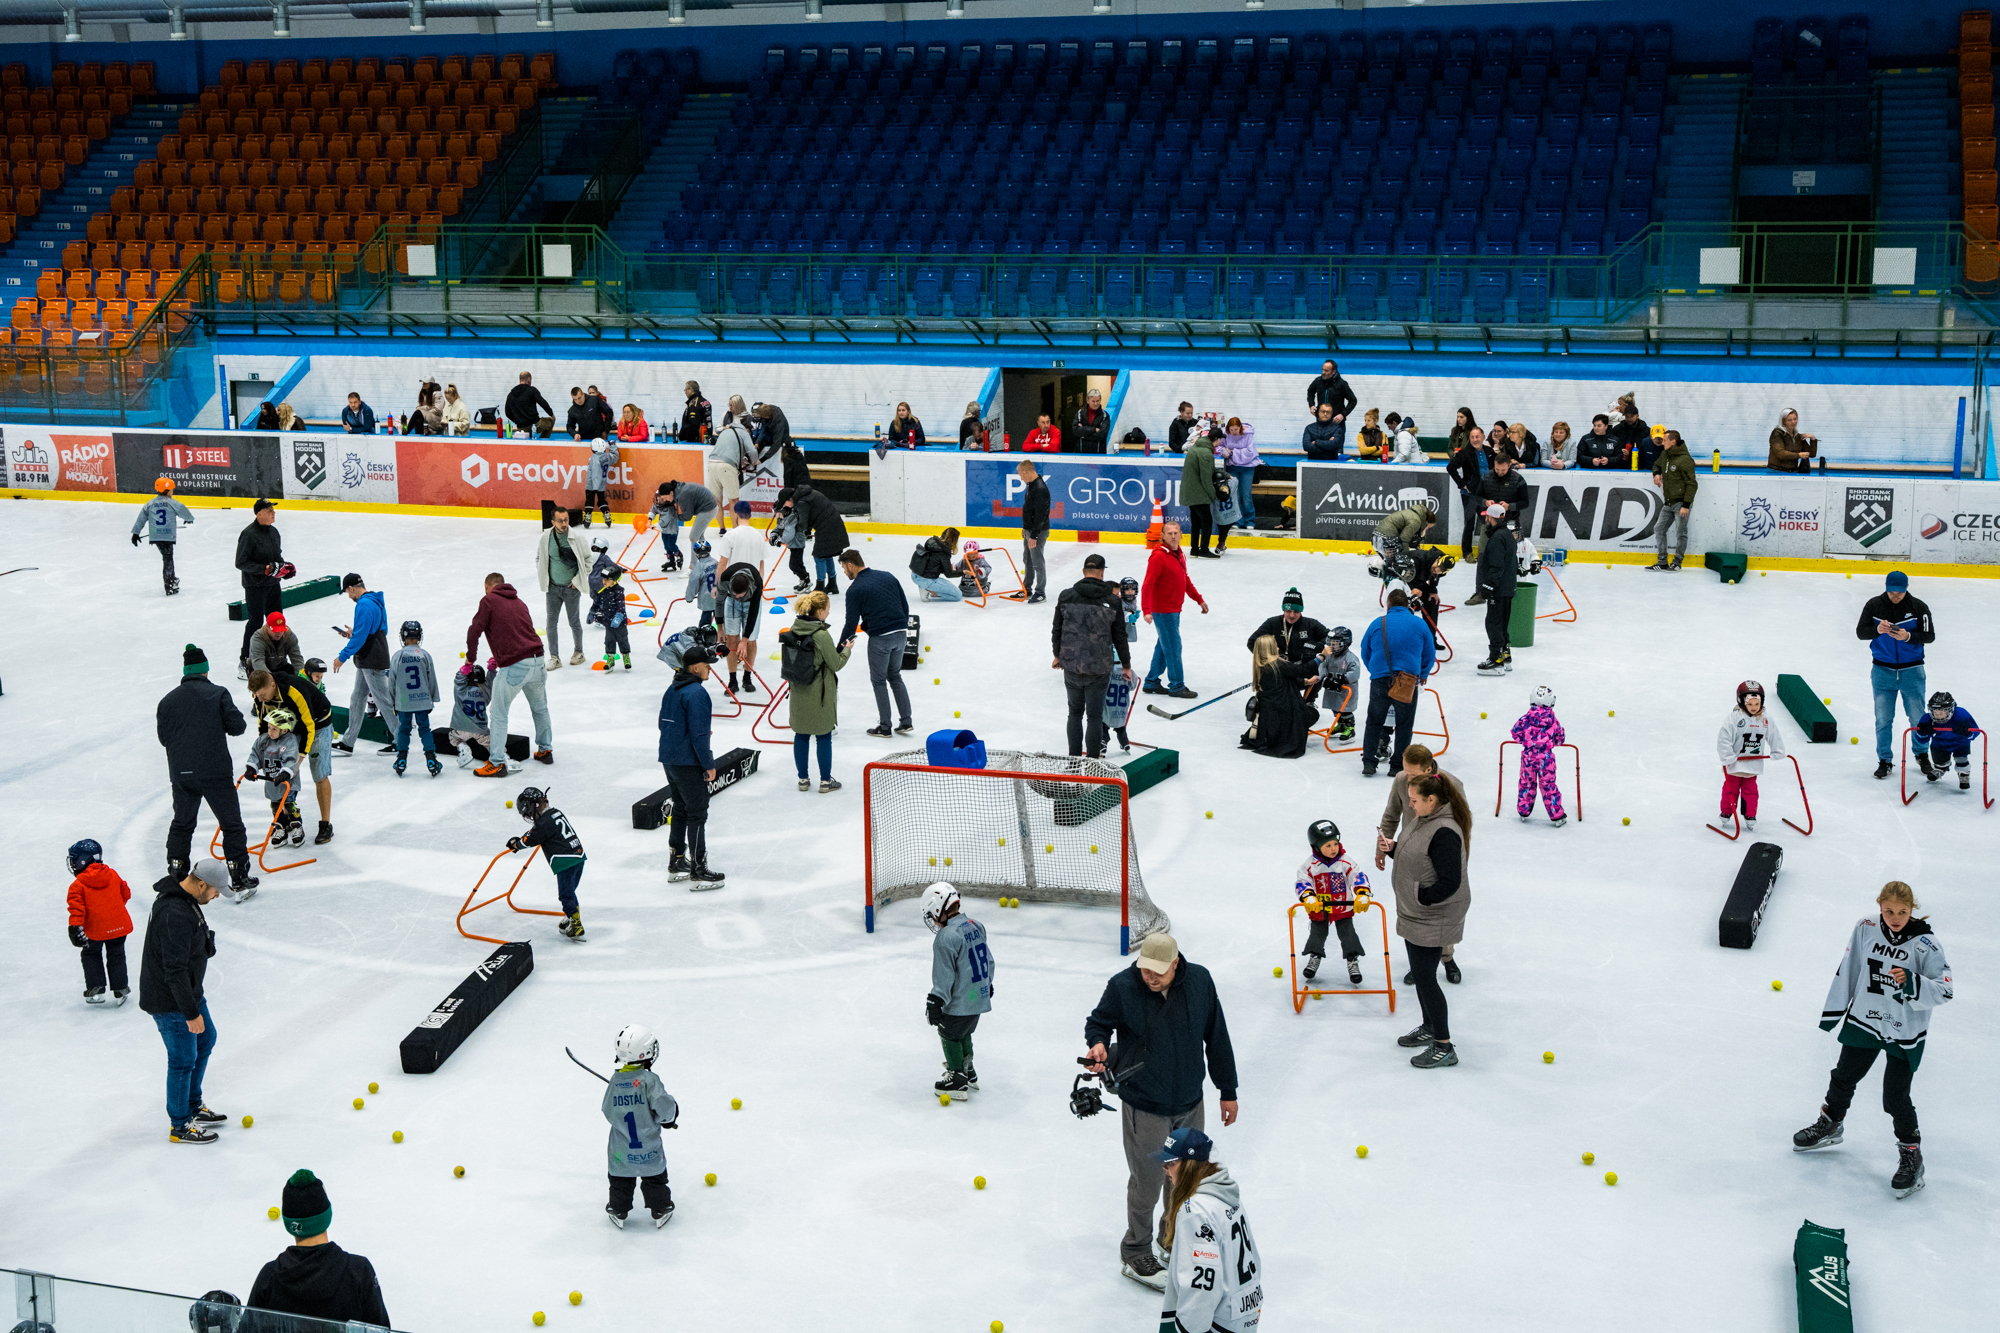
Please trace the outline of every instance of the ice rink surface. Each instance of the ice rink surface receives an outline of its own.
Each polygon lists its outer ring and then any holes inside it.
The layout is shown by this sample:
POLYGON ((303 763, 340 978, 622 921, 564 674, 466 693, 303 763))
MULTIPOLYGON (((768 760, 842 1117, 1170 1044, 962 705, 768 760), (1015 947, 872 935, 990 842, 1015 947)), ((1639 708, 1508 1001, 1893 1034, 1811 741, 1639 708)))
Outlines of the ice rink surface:
MULTIPOLYGON (((709 845, 728 888, 699 897, 666 882, 667 831, 633 831, 629 804, 660 784, 655 719, 668 672, 636 625, 634 671, 552 675, 556 763, 505 781, 395 775, 371 745, 335 764, 337 839, 240 906, 218 901, 207 988, 219 1035, 205 1098, 231 1119, 213 1148, 167 1143, 161 1040, 139 1007, 87 1009, 64 918, 66 845, 93 836, 134 889, 133 978, 170 809, 152 711, 194 641, 236 695, 233 542, 249 512, 202 509, 180 544, 181 596, 162 597, 154 551, 127 545, 133 505, 16 502, 6 506, 9 560, 40 567, 0 579, 0 783, 9 834, 0 919, 16 951, 4 977, 0 1262, 74 1277, 187 1293, 248 1286, 287 1239, 264 1212, 301 1165, 327 1181, 337 1242, 372 1258, 398 1329, 513 1328, 544 1309, 551 1328, 982 1330, 1154 1329, 1160 1300, 1118 1274, 1124 1175, 1115 1115, 1078 1122, 1066 1107, 1084 1017, 1120 962, 1114 911, 972 902, 997 958, 996 1008, 976 1034, 983 1092, 946 1110, 931 1096, 939 1045, 921 1017, 931 939, 908 901, 862 932, 861 765, 909 742, 871 739, 865 661, 846 671, 834 795, 796 792, 784 750, 714 804, 709 845), (487 910, 474 930, 535 941, 536 972, 436 1075, 401 1075, 396 1044, 490 949, 454 932, 454 912, 482 866, 523 823, 502 802, 528 781, 545 784, 585 841, 584 945, 558 939, 551 919, 487 910), (613 1034, 629 1021, 654 1026, 683 1126, 666 1140, 679 1214, 666 1232, 607 1225, 600 1090, 562 1051, 609 1069, 613 1034)), ((1209 1125, 1257 1229, 1270 1330, 1792 1328, 1791 1241, 1801 1219, 1848 1228, 1857 1328, 1975 1327, 1991 1315, 2000 1208, 1993 879, 2000 815, 1942 782, 1905 809, 1872 771, 1868 654, 1853 625, 1885 566, 1771 575, 1723 587, 1711 573, 1574 566, 1563 576, 1582 618, 1542 626, 1508 678, 1478 679, 1479 610, 1444 617, 1458 655, 1436 678, 1451 730, 1444 766, 1464 779, 1477 816, 1461 985, 1447 988, 1460 1067, 1419 1073, 1393 1039, 1419 1020, 1414 992, 1290 1005, 1284 912, 1310 820, 1330 816, 1364 857, 1387 790, 1349 755, 1276 761, 1237 750, 1239 699, 1171 723, 1139 713, 1134 738, 1180 749, 1182 773, 1132 802, 1146 881, 1190 958, 1214 972, 1241 1067, 1241 1120, 1222 1129, 1209 1088, 1209 1125), (1887 878, 1913 882, 1959 979, 1916 1076, 1929 1188, 1898 1203, 1879 1071, 1861 1088, 1841 1148, 1795 1156, 1788 1136, 1814 1117, 1837 1049, 1815 1020, 1849 931, 1887 878), (1744 849, 1707 832, 1720 781, 1713 743, 1740 679, 1799 672, 1833 702, 1839 743, 1809 747, 1787 716, 1817 819, 1809 839, 1789 772, 1766 778, 1760 833, 1788 857, 1754 950, 1719 949, 1714 922, 1744 849), (1527 824, 1492 816, 1497 744, 1543 682, 1583 760, 1586 820, 1527 824)), ((534 609, 533 522, 280 511, 300 578, 357 570, 386 595, 390 624, 421 618, 442 678, 454 671, 485 572, 505 571, 534 609)), ((1090 548, 1055 545, 1047 607, 920 605, 930 657, 911 683, 920 734, 959 720, 996 746, 1062 750, 1062 682, 1048 666, 1049 612, 1090 548)), ((1241 550, 1192 570, 1215 612, 1184 618, 1190 684, 1206 697, 1248 678, 1244 638, 1296 584, 1311 616, 1361 632, 1378 611, 1361 557, 1241 550)), ((1990 724, 1999 712, 2000 581, 1917 578, 1939 626, 1928 678, 1990 724)), ((307 653, 333 657, 349 605, 328 599, 289 612, 307 653)), ((880 535, 859 549, 900 578, 914 539, 880 535)), ((1142 573, 1141 548, 1107 546, 1111 578, 1142 573)), ((553 908, 552 877, 537 863, 519 897, 553 908)), ((717 749, 748 742, 748 717, 717 723, 717 749)), ((1371 985, 1383 966, 1373 916, 1362 927, 1371 985)))

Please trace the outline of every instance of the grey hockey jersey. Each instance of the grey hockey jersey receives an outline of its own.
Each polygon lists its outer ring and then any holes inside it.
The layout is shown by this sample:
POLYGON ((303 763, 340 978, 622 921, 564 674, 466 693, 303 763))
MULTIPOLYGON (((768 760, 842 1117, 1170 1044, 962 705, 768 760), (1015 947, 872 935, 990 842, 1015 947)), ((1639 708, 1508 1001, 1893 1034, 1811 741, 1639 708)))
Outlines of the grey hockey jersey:
POLYGON ((1819 1027, 1835 1031, 1842 1045, 1894 1050, 1905 1058, 1913 1071, 1920 1064, 1931 1010, 1953 998, 1951 969, 1927 922, 1913 917, 1904 930, 1892 938, 1878 917, 1861 919, 1855 926, 1824 1005, 1819 1027), (1891 973, 1895 967, 1904 969, 1904 979, 1899 987, 1891 973))
POLYGON ((270 739, 267 732, 260 732, 250 748, 247 762, 266 778, 264 792, 267 800, 276 801, 286 796, 284 783, 291 783, 293 796, 297 794, 298 780, 299 743, 296 735, 288 730, 277 740, 270 739), (270 780, 273 774, 278 780, 270 780))
POLYGON ((443 697, 436 679, 433 662, 428 652, 417 645, 403 645, 392 655, 388 670, 391 681, 393 705, 398 712, 428 712, 437 706, 443 697))
POLYGON ((604 1093, 601 1110, 610 1125, 608 1140, 608 1175, 642 1177, 658 1175, 666 1170, 661 1127, 677 1121, 678 1104, 652 1070, 634 1064, 620 1069, 611 1078, 604 1093))
POLYGON ((1162 1314, 1161 1329, 1185 1333, 1252 1333, 1258 1326, 1263 1298, 1261 1264, 1240 1199, 1239 1189, 1225 1168, 1201 1182, 1174 1219, 1174 1235, 1168 1263, 1167 1305, 1162 1314))
POLYGON ((142 504, 139 516, 132 525, 131 533, 136 536, 144 530, 149 530, 148 541, 170 543, 177 541, 179 524, 192 524, 195 520, 190 511, 171 495, 160 494, 142 504))
POLYGON ((476 736, 484 736, 488 730, 487 716, 490 696, 486 685, 474 685, 464 677, 455 677, 453 706, 450 729, 476 736))
POLYGON ((1770 760, 1782 760, 1786 754, 1781 733, 1768 708, 1754 718, 1738 707, 1731 712, 1717 735, 1717 753, 1727 773, 1738 776, 1759 776, 1772 766, 1770 760))
POLYGON ((961 912, 938 931, 933 940, 933 981, 930 992, 944 998, 944 1013, 954 1016, 970 1016, 990 1011, 994 965, 983 927, 961 912))

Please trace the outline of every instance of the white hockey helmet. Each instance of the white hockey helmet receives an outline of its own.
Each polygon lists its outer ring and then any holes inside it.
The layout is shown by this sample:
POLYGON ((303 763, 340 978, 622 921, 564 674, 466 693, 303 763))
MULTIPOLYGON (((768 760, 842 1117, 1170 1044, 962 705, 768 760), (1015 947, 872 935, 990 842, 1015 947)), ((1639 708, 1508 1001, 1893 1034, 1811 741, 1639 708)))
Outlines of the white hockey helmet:
POLYGON ((615 1040, 614 1052, 617 1062, 621 1065, 636 1063, 650 1065, 658 1056, 659 1044, 657 1038, 651 1029, 642 1024, 628 1024, 619 1031, 615 1040))
POLYGON ((923 920, 927 927, 935 934, 946 922, 951 911, 959 906, 959 893, 951 883, 935 882, 925 890, 922 900, 923 920))
POLYGON ((1544 685, 1536 687, 1531 697, 1531 705, 1552 708, 1556 702, 1556 693, 1551 687, 1544 685))
POLYGON ((594 552, 608 552, 608 540, 602 536, 595 536, 590 543, 590 549, 594 552))
POLYGON ((593 454, 601 454, 606 452, 607 446, 604 440, 600 438, 591 442, 590 449, 593 454))

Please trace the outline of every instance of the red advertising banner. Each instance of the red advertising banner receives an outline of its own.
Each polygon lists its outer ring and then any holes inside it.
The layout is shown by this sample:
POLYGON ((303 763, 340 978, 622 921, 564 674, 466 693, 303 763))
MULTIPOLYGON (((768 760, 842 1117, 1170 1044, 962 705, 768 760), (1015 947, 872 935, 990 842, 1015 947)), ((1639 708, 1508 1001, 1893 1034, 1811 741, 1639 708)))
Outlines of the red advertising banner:
MULTIPOLYGON (((563 441, 507 441, 465 436, 402 438, 396 440, 398 503, 412 505, 538 510, 543 500, 555 500, 577 509, 583 505, 591 449, 585 444, 563 441)), ((697 446, 625 445, 607 476, 607 500, 615 512, 630 514, 648 510, 659 485, 669 480, 699 483, 703 479, 705 450, 697 446)))
POLYGON ((117 492, 116 463, 113 435, 109 430, 93 431, 52 427, 47 438, 57 461, 56 487, 61 490, 110 492, 117 492))

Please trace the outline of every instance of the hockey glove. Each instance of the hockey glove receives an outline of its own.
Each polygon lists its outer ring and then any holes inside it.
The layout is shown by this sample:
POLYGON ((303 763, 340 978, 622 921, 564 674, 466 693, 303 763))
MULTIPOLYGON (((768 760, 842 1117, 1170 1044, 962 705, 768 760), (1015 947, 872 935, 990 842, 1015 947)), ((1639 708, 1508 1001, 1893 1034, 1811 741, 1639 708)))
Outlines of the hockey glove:
POLYGON ((929 993, 926 998, 926 1018, 927 1024, 935 1028, 941 1026, 943 1014, 943 998, 935 993, 929 993))
POLYGON ((522 849, 523 845, 519 837, 512 837, 508 839, 506 846, 510 852, 518 852, 522 849))
POLYGON ((86 947, 87 941, 81 926, 71 924, 68 928, 68 935, 72 945, 80 949, 86 947))
POLYGON ((251 780, 257 778, 258 772, 254 765, 246 765, 242 776, 244 780, 251 780))
POLYGON ((284 579, 289 579, 295 577, 297 571, 294 563, 287 561, 277 566, 275 570, 277 577, 284 579))
POLYGON ((142 540, 141 536, 134 532, 131 536, 131 544, 135 547, 139 546, 142 540))

